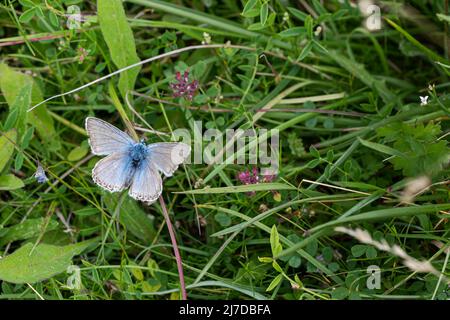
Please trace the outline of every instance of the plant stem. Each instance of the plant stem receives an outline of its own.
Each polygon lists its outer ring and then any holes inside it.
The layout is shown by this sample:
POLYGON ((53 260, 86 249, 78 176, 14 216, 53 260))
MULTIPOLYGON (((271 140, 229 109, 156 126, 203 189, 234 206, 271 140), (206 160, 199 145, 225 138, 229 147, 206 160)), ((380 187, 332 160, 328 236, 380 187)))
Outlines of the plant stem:
POLYGON ((182 296, 182 300, 187 300, 186 288, 185 283, 183 270, 182 265, 182 261, 181 257, 176 240, 174 229, 170 219, 170 217, 165 204, 164 200, 162 196, 160 196, 159 199, 163 214, 164 215, 169 232, 171 240, 173 246, 174 254, 176 259, 179 276, 181 288, 182 296))

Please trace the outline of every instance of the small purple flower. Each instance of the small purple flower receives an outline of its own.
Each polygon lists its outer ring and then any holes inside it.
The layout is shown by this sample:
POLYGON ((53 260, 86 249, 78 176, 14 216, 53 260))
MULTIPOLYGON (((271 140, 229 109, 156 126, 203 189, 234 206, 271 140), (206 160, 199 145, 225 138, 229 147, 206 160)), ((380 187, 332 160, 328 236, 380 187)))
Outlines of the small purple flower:
MULTIPOLYGON (((243 185, 257 184, 261 182, 266 183, 274 181, 276 179, 276 175, 275 174, 271 174, 267 172, 259 172, 258 168, 254 167, 250 172, 250 170, 246 170, 238 173, 237 178, 243 185)), ((247 193, 247 195, 252 196, 256 194, 255 190, 247 193)))
POLYGON ((180 72, 176 72, 176 79, 179 83, 173 83, 169 84, 170 88, 173 90, 173 97, 184 97, 188 99, 188 100, 192 100, 195 93, 198 88, 198 82, 199 81, 195 80, 190 83, 189 82, 189 72, 185 71, 183 75, 183 77, 180 72))
POLYGON ((37 168, 37 169, 34 175, 38 183, 42 184, 48 181, 48 179, 43 168, 39 162, 37 168))

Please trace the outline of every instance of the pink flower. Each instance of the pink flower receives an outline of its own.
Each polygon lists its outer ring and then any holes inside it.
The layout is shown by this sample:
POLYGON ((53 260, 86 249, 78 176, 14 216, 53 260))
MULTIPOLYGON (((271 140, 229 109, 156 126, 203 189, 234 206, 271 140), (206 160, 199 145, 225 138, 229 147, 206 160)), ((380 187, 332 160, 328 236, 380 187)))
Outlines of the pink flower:
POLYGON ((180 72, 176 72, 176 79, 179 83, 173 83, 169 84, 170 87, 173 91, 173 97, 184 97, 188 99, 188 100, 192 100, 195 93, 198 88, 198 82, 199 81, 195 80, 189 83, 189 72, 185 71, 183 77, 180 72))
MULTIPOLYGON (((250 171, 251 170, 246 170, 238 173, 237 176, 237 180, 238 180, 244 185, 257 184, 261 182, 266 183, 272 182, 276 179, 276 175, 274 174, 270 174, 267 172, 263 172, 265 173, 259 172, 259 171, 257 167, 252 167, 254 168, 250 171)), ((247 193, 247 195, 252 196, 256 194, 255 190, 247 193)))

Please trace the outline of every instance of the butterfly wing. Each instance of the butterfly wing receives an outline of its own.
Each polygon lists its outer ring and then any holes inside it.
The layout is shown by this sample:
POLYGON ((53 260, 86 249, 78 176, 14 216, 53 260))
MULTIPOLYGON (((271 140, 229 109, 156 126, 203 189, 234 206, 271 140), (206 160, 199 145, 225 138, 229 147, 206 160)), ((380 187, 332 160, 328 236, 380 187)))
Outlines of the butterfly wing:
POLYGON ((162 190, 162 180, 160 174, 155 166, 146 158, 136 171, 133 177, 130 187, 129 191, 129 195, 133 198, 150 204, 156 201, 161 194, 162 190))
POLYGON ((91 147, 93 154, 100 155, 108 155, 117 152, 123 152, 127 151, 130 146, 134 144, 133 139, 124 132, 120 130, 114 126, 100 119, 92 117, 87 117, 85 123, 85 127, 87 132, 89 136, 89 143, 91 147))
POLYGON ((128 153, 114 153, 97 162, 92 171, 92 177, 95 183, 105 189, 111 192, 118 192, 123 190, 128 187, 133 176, 135 170, 131 164, 128 153))
POLYGON ((169 177, 174 173, 180 164, 184 162, 190 154, 191 150, 190 146, 186 144, 177 142, 171 143, 155 143, 148 146, 149 154, 149 159, 156 167, 159 170, 169 177))

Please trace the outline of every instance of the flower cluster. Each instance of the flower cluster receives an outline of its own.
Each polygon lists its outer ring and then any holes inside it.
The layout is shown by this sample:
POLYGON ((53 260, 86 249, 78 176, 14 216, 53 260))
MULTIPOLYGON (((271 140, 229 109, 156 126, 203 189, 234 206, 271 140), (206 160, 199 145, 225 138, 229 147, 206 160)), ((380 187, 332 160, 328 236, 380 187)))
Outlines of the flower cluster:
MULTIPOLYGON (((238 173, 237 176, 237 180, 239 180, 243 185, 257 184, 261 182, 263 183, 267 183, 271 182, 275 180, 276 176, 275 174, 271 174, 267 172, 263 172, 259 170, 255 167, 254 166, 252 170, 246 170, 238 173)), ((247 195, 252 196, 256 194, 255 190, 247 193, 247 195)))
POLYGON ((188 99, 188 100, 192 100, 195 93, 198 88, 198 81, 196 80, 189 82, 189 72, 185 71, 183 75, 183 77, 180 72, 176 72, 176 79, 179 83, 172 83, 168 86, 173 90, 173 97, 184 97, 188 99))

